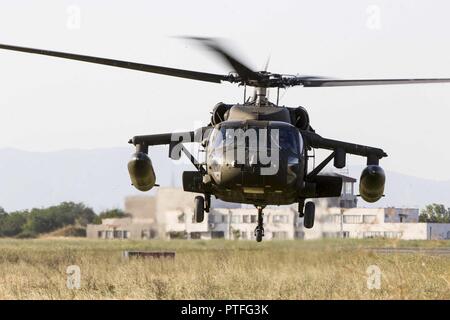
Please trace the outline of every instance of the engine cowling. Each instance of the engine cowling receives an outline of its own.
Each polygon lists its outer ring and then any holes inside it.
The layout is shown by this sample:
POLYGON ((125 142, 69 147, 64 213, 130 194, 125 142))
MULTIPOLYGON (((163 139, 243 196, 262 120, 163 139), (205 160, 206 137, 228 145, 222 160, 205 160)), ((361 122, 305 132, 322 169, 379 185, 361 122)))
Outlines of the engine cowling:
POLYGON ((303 130, 308 130, 310 123, 309 115, 305 108, 304 108, 300 106, 294 110, 294 123, 293 123, 298 129, 303 130))
POLYGON ((214 126, 227 119, 227 114, 232 105, 225 104, 221 102, 217 104, 216 104, 214 108, 213 109, 211 119, 211 124, 214 125, 214 126))
POLYGON ((154 171, 151 160, 146 153, 142 152, 138 152, 133 154, 131 159, 128 163, 128 169, 132 185, 141 191, 148 191, 154 187, 156 179, 154 171))
POLYGON ((385 179, 386 181, 384 170, 380 166, 376 165, 369 165, 362 171, 360 179, 359 189, 361 197, 367 202, 372 203, 377 201, 383 196, 385 184, 385 179))

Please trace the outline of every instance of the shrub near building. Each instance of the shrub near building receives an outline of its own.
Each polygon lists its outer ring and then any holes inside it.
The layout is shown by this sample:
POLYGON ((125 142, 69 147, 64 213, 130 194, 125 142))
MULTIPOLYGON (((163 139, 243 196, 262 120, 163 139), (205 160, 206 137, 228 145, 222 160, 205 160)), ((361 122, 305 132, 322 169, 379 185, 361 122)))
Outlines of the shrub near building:
POLYGON ((427 205, 423 210, 422 208, 421 213, 419 216, 419 222, 438 223, 450 223, 450 210, 446 209, 444 205, 440 204, 432 203, 434 204, 427 205))
POLYGON ((81 203, 65 202, 58 205, 45 208, 35 208, 31 210, 26 210, 7 213, 2 209, 0 211, 0 237, 14 237, 23 238, 34 237, 38 235, 51 232, 64 227, 74 225, 84 227, 89 223, 93 222, 97 216, 93 210, 81 203))

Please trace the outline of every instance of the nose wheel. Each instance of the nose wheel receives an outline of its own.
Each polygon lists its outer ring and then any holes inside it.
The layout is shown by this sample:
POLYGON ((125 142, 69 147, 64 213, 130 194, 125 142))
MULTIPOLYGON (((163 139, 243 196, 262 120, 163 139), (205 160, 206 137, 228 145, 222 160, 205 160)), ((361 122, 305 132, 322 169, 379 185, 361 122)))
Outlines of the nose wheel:
POLYGON ((258 211, 258 222, 257 227, 256 227, 254 232, 256 239, 257 242, 261 242, 263 237, 264 237, 263 217, 263 207, 259 206, 257 207, 258 211))

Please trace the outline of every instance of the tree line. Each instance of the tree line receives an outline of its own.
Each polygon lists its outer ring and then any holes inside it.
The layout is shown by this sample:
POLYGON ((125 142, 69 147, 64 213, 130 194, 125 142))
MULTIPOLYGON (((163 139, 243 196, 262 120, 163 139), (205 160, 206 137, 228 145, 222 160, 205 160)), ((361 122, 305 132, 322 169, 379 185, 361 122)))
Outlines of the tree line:
POLYGON ((419 222, 440 223, 450 223, 450 209, 446 208, 445 207, 444 205, 440 204, 433 203, 433 204, 428 205, 423 209, 422 209, 420 214, 419 217, 419 222))
MULTIPOLYGON (((102 219, 109 218, 120 218, 130 216, 120 209, 116 209, 106 210, 96 214, 93 209, 82 203, 67 202, 63 202, 58 205, 42 208, 35 208, 28 210, 15 211, 8 213, 0 206, 0 237, 32 238, 44 234, 69 226, 76 226, 83 232, 88 224, 100 224, 102 219)), ((434 203, 426 206, 421 212, 419 216, 419 222, 444 223, 450 223, 450 210, 443 205, 434 203)))
POLYGON ((119 218, 129 216, 120 209, 115 209, 103 211, 97 215, 92 208, 91 208, 82 203, 67 202, 63 202, 58 205, 42 208, 34 208, 30 210, 26 210, 16 211, 8 213, 4 209, 0 207, 0 237, 6 237, 29 238, 35 237, 39 235, 49 233, 68 226, 74 226, 84 230, 87 224, 100 224, 102 219, 107 218, 119 218))

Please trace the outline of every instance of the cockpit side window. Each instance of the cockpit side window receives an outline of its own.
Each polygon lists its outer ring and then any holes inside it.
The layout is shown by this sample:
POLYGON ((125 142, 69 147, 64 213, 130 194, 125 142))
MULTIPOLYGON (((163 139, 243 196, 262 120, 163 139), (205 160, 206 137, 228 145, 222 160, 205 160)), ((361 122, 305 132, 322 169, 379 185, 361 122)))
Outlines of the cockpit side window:
POLYGON ((217 129, 215 128, 212 133, 212 142, 210 146, 213 149, 219 148, 223 146, 223 138, 222 134, 221 129, 217 129))
POLYGON ((298 133, 299 139, 299 149, 300 155, 302 155, 304 150, 304 144, 303 139, 300 133, 300 132, 298 133))
POLYGON ((271 128, 271 130, 278 129, 278 141, 276 141, 276 136, 271 135, 271 139, 272 147, 274 146, 279 148, 285 150, 294 155, 298 155, 302 153, 302 148, 303 148, 302 144, 303 142, 296 129, 294 128, 282 126, 275 126, 271 128))

